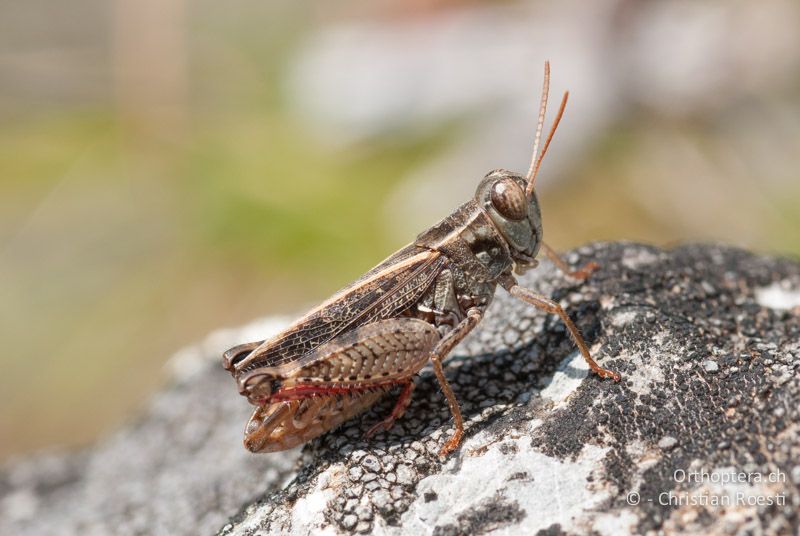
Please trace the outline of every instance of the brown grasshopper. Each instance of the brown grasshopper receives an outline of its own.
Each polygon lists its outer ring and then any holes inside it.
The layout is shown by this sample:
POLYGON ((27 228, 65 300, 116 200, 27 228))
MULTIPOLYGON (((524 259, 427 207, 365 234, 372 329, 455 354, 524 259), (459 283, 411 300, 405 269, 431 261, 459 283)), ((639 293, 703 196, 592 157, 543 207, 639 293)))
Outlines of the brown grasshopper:
POLYGON ((244 446, 254 452, 272 452, 288 449, 316 437, 371 406, 390 388, 403 386, 392 413, 369 429, 366 436, 389 429, 410 404, 416 374, 430 361, 454 418, 455 432, 439 451, 443 456, 457 447, 463 434, 463 421, 458 403, 442 369, 442 360, 481 320, 499 285, 518 299, 561 317, 591 370, 601 376, 619 381, 619 374, 597 366, 576 326, 558 303, 518 285, 514 276, 538 265, 536 258, 540 248, 565 274, 584 280, 598 265, 591 263, 573 272, 542 240, 541 212, 533 187, 537 173, 567 104, 567 91, 542 150, 537 156, 546 111, 550 74, 547 61, 531 166, 526 176, 503 170, 491 171, 478 185, 475 197, 344 289, 269 340, 238 345, 224 353, 224 367, 234 375, 241 393, 256 407, 245 429, 244 446))

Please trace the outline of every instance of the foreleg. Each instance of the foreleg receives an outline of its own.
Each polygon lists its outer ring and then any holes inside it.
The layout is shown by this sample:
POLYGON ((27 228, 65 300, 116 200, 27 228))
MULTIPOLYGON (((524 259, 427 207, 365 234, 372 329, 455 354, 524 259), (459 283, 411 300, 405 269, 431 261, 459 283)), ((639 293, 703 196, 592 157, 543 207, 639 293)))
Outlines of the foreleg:
POLYGON ((601 367, 597 364, 591 356, 588 347, 577 328, 565 311, 559 304, 544 296, 536 294, 529 289, 519 286, 514 278, 509 275, 500 281, 503 286, 511 295, 547 312, 558 314, 566 326, 583 357, 593 372, 604 378, 612 378, 616 381, 620 381, 621 377, 618 373, 601 367))
POLYGON ((574 271, 561 257, 558 253, 545 243, 543 241, 540 246, 545 255, 550 259, 561 272, 570 277, 580 280, 584 280, 589 277, 590 274, 599 268, 599 266, 595 261, 590 261, 580 268, 574 271))

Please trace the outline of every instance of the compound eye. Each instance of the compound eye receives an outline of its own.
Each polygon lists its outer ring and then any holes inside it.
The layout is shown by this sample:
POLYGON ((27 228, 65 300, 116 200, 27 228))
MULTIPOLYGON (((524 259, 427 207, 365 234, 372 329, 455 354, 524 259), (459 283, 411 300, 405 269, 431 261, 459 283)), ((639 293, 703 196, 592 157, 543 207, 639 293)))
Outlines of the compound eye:
POLYGON ((528 201, 524 191, 521 187, 514 179, 508 178, 504 178, 499 180, 493 185, 491 193, 491 202, 495 209, 503 216, 511 220, 516 221, 522 220, 527 216, 528 206, 528 201))

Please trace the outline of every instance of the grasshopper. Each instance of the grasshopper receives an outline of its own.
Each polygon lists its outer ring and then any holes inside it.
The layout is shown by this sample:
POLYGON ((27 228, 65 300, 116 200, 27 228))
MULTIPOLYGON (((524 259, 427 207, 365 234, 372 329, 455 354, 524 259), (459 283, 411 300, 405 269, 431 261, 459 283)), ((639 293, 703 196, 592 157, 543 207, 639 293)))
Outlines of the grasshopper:
POLYGON ((367 437, 390 428, 408 407, 415 386, 414 377, 429 361, 451 410, 456 430, 439 451, 442 457, 456 448, 463 436, 463 420, 458 403, 443 371, 442 363, 452 349, 481 321, 499 285, 513 296, 562 319, 591 370, 603 377, 619 381, 620 375, 596 364, 576 326, 558 303, 519 285, 514 276, 537 266, 540 248, 565 274, 583 280, 598 266, 593 262, 573 272, 543 240, 540 210, 533 183, 564 111, 569 95, 566 91, 542 149, 538 152, 547 106, 551 70, 547 61, 531 164, 526 176, 501 169, 488 173, 479 184, 474 197, 409 244, 269 340, 241 344, 224 353, 224 367, 233 374, 240 392, 256 407, 245 428, 244 446, 255 453, 286 450, 319 436, 374 404, 388 389, 402 387, 391 414, 367 430, 367 437))

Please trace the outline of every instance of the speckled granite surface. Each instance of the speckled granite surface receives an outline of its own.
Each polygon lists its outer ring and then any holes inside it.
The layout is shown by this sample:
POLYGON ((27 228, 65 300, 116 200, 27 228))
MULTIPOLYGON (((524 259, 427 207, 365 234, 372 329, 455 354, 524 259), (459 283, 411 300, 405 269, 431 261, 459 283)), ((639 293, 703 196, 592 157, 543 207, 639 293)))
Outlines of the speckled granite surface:
POLYGON ((218 354, 226 345, 276 330, 280 321, 217 334, 175 361, 182 372, 138 420, 92 448, 76 454, 53 454, 16 462, 0 471, 0 533, 160 533, 285 534, 368 532, 398 534, 548 534, 729 533, 797 533, 800 517, 800 262, 751 255, 738 249, 701 244, 665 251, 641 245, 597 243, 572 252, 567 257, 574 264, 596 259, 603 267, 584 283, 566 280, 545 264, 522 279, 527 285, 562 302, 581 330, 601 363, 625 375, 620 384, 590 376, 560 321, 515 301, 500 291, 482 327, 458 348, 445 367, 467 422, 463 446, 443 461, 435 454, 451 430, 449 411, 430 370, 423 370, 408 413, 388 432, 364 441, 362 432, 391 409, 392 397, 302 449, 273 455, 250 455, 239 445, 248 407, 218 363, 218 354))

